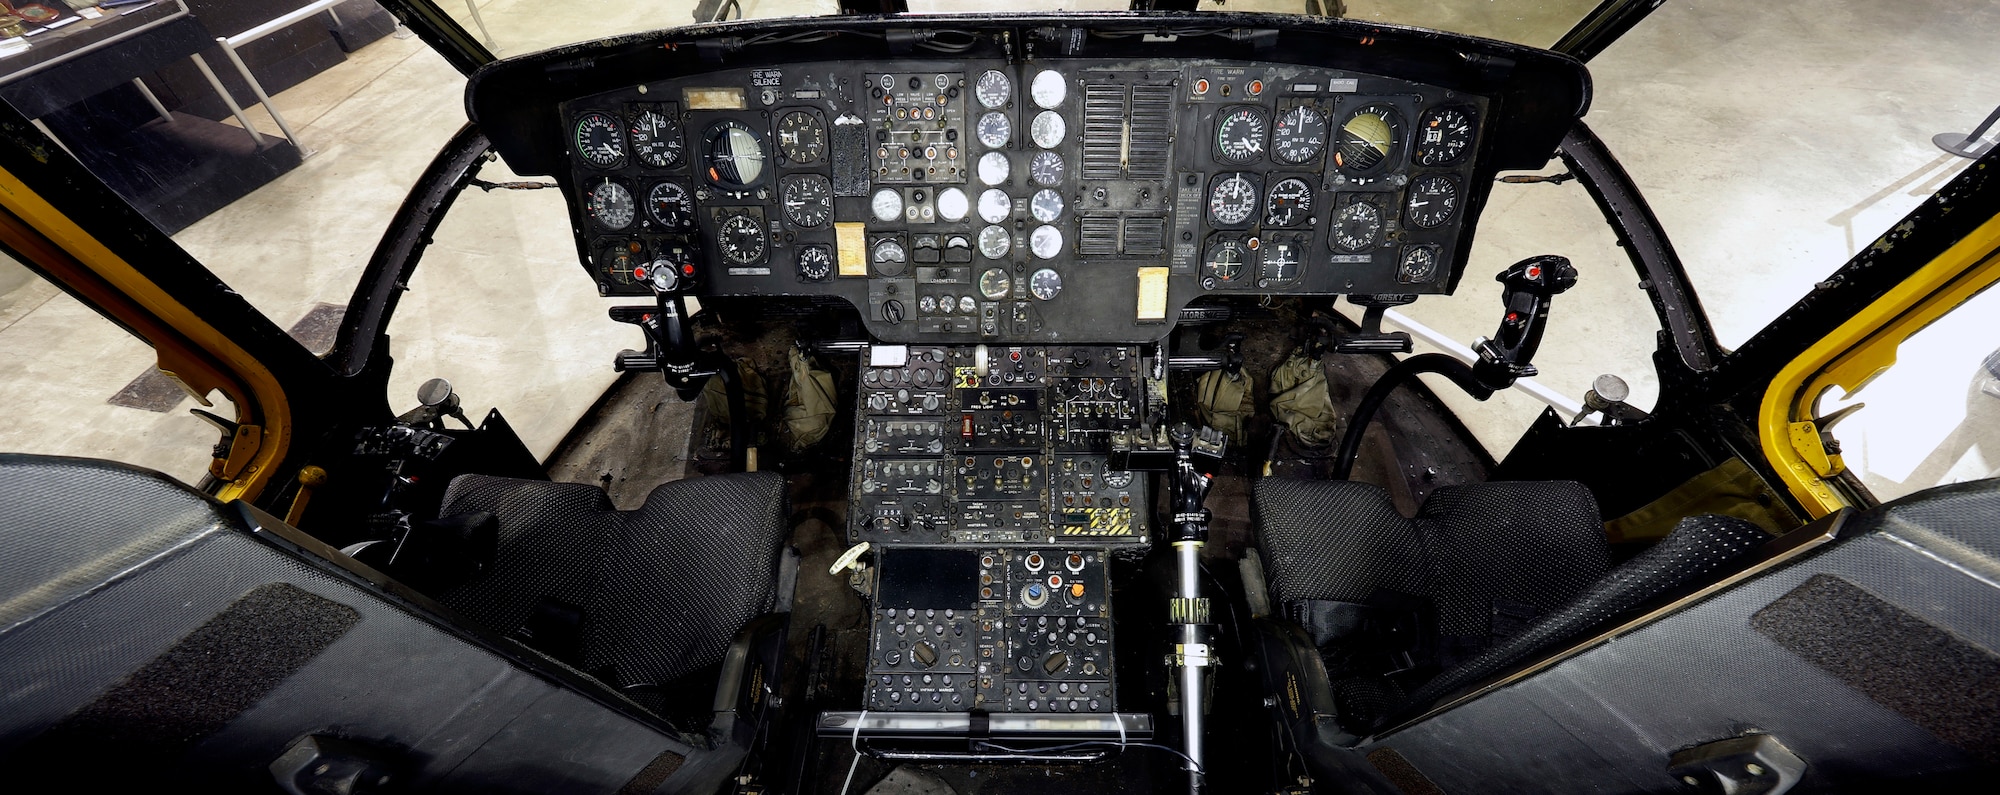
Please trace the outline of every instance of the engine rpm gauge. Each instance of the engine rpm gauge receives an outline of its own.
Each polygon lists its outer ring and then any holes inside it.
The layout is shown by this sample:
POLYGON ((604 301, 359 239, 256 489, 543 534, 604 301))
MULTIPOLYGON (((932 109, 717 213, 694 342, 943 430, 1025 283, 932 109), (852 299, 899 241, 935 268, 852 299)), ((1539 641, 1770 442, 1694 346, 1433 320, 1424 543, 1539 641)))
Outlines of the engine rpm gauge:
POLYGON ((992 149, 997 149, 1006 145, 1011 137, 1011 124, 1008 117, 1002 112, 990 112, 980 116, 975 129, 976 135, 981 144, 992 149))
POLYGON ((674 168, 682 164, 683 146, 679 125, 668 116, 656 110, 649 109, 638 112, 633 118, 629 130, 633 151, 640 162, 653 168, 674 168))
POLYGON ((1037 300, 1048 301, 1056 297, 1062 290, 1062 279, 1059 273, 1053 269, 1043 268, 1034 272, 1029 278, 1029 291, 1037 300))
POLYGON ((618 120, 610 114, 602 112, 592 112, 578 118, 574 126, 573 143, 574 149, 583 160, 593 166, 603 169, 619 168, 625 165, 624 135, 618 120))
POLYGON ((1389 160, 1399 138, 1400 115, 1391 105, 1378 103, 1365 106, 1352 112, 1343 123, 1337 136, 1333 156, 1335 165, 1349 172, 1358 174, 1373 171, 1389 160))
POLYGON ((1429 110, 1418 120, 1417 137, 1413 151, 1413 160, 1423 166, 1439 166, 1454 163, 1461 158, 1471 143, 1473 136, 1473 126, 1469 111, 1454 106, 1429 110))
POLYGON ((1313 190, 1305 180, 1297 177, 1289 177, 1279 181, 1270 188, 1267 195, 1265 225, 1279 227, 1293 227, 1304 223, 1311 218, 1313 206, 1313 190))
POLYGON ((1038 227, 1030 234, 1029 245, 1030 252, 1039 259, 1053 259, 1061 253, 1063 242, 1063 235, 1057 227, 1050 225, 1044 225, 1038 227))
POLYGON ((1311 161, 1318 157, 1324 149, 1327 138, 1327 120, 1315 107, 1300 105, 1286 111, 1279 116, 1274 126, 1272 138, 1272 151, 1274 159, 1281 163, 1297 165, 1311 161))
POLYGON ((781 153, 794 165, 805 165, 815 163, 825 155, 827 144, 827 131, 817 115, 807 111, 797 110, 786 113, 782 118, 777 129, 778 145, 781 153))
POLYGON ((738 213, 725 217, 719 225, 717 233, 718 248, 728 261, 746 266, 763 260, 767 246, 766 234, 761 223, 749 215, 738 213))
POLYGON ((586 209, 589 215, 606 229, 616 231, 629 227, 635 219, 636 208, 633 196, 625 186, 606 177, 590 188, 586 201, 586 209))
POLYGON ((815 174, 809 174, 787 178, 784 182, 781 191, 781 200, 786 218, 795 226, 803 228, 817 228, 823 226, 832 218, 832 185, 827 177, 815 174))
POLYGON ((694 205, 686 188, 675 182, 663 182, 653 186, 647 193, 647 208, 654 222, 669 230, 684 230, 692 227, 694 222, 694 205))
POLYGON ((1434 174, 1417 179, 1411 183, 1405 207, 1405 218, 1411 225, 1422 228, 1434 228, 1442 225, 1452 218, 1458 205, 1458 185, 1454 178, 1441 174, 1434 174))
POLYGON ((1258 201, 1258 191, 1247 175, 1240 173, 1229 173, 1219 177, 1212 183, 1208 197, 1207 210, 1209 218, 1215 225, 1229 227, 1244 225, 1255 212, 1258 201))
POLYGON ((982 229, 979 234, 977 244, 981 255, 988 259, 999 259, 1005 256, 1011 250, 1012 242, 1007 230, 999 226, 989 226, 982 229))
POLYGON ((1203 280, 1206 286, 1212 287, 1218 283, 1233 283, 1242 276, 1247 251, 1242 241, 1234 238, 1223 238, 1211 243, 1204 255, 1202 265, 1203 280))
POLYGON ((1216 129, 1217 158, 1223 161, 1235 164, 1246 164, 1256 161, 1263 152, 1268 126, 1266 115, 1262 109, 1249 106, 1239 106, 1226 111, 1218 121, 1216 129))
POLYGON ((1355 199, 1338 211, 1330 238, 1331 245, 1344 251, 1358 252, 1374 247, 1377 243, 1383 228, 1383 217, 1380 208, 1372 202, 1365 199, 1355 199))
POLYGON ((1031 159, 1029 169, 1030 179, 1037 185, 1054 187, 1062 182, 1064 166, 1062 159, 1057 153, 1050 151, 1040 151, 1031 159))
POLYGON ((761 137, 745 124, 734 120, 725 120, 711 125, 703 138, 703 168, 710 183, 725 191, 735 192, 760 183, 765 175, 767 158, 761 137))
POLYGON ((980 105, 989 110, 999 109, 1007 103, 1011 93, 1011 83, 1006 74, 996 70, 987 70, 975 80, 975 96, 980 105))
POLYGON ((1043 189, 1036 192, 1030 199, 1030 214, 1038 221, 1042 223, 1052 223, 1060 217, 1064 208, 1064 204, 1060 194, 1051 189, 1043 189))
POLYGON ((1011 279, 1006 271, 997 267, 988 269, 981 274, 978 281, 978 287, 982 296, 989 300, 999 300, 1005 298, 1012 287, 1011 279))

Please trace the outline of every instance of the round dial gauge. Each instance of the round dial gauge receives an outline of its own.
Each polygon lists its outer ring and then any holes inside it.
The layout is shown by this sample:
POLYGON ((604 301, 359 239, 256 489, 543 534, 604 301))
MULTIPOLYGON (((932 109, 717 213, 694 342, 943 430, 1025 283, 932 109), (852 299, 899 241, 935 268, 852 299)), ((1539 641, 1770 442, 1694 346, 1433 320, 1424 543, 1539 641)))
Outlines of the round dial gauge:
POLYGON ((1050 300, 1057 296, 1062 290, 1062 279, 1058 272, 1049 268, 1043 268, 1034 272, 1029 279, 1029 291, 1036 299, 1044 301, 1050 300))
POLYGON ((1336 218, 1330 241, 1333 246, 1339 249, 1356 252, 1371 248, 1376 245, 1383 227, 1383 218, 1380 208, 1370 201, 1357 199, 1341 209, 1336 218))
POLYGON ((875 270, 879 275, 892 277, 901 275, 904 271, 907 258, 907 251, 899 240, 892 238, 884 238, 876 242, 871 249, 871 257, 875 270))
POLYGON ((1247 106, 1239 106, 1226 111, 1217 123, 1216 134, 1217 158, 1227 163, 1244 164, 1255 161, 1262 154, 1269 123, 1263 109, 1247 106))
POLYGON ((1282 179, 1271 187, 1267 195, 1265 226, 1290 227, 1305 223, 1311 217, 1313 205, 1313 190, 1305 180, 1295 177, 1282 179))
POLYGON ((1030 179, 1036 184, 1044 186, 1056 186, 1062 182, 1064 167, 1062 159, 1057 153, 1050 151, 1042 151, 1035 154, 1030 163, 1029 171, 1030 179))
POLYGON ((1215 180, 1210 189, 1207 208, 1211 221, 1220 226, 1236 226, 1246 223, 1255 212, 1258 198, 1257 189, 1244 173, 1230 173, 1215 180))
POLYGON ((990 186, 997 186, 1007 181, 1011 171, 1011 163, 1006 154, 999 152, 989 152, 982 156, 977 165, 979 179, 984 184, 990 186))
POLYGON ((711 183, 726 191, 737 191, 760 182, 765 175, 767 158, 762 141, 755 131, 740 122, 728 119, 710 126, 703 140, 703 157, 706 176, 711 183))
POLYGON ((883 188, 876 191, 871 198, 871 212, 878 221, 891 222, 902 219, 904 206, 902 194, 894 188, 883 188))
POLYGON ((969 199, 962 189, 955 187, 950 187, 938 192, 935 199, 937 213, 944 221, 955 222, 963 220, 969 212, 969 199))
POLYGON ((978 281, 978 287, 981 294, 988 300, 999 300, 1005 298, 1012 286, 1012 281, 1007 272, 1000 268, 990 268, 982 273, 978 281))
POLYGON ((647 207, 654 221, 665 229, 678 230, 692 228, 694 221, 694 205, 687 189, 678 183, 663 182, 653 186, 647 194, 647 207))
POLYGON ((1437 108, 1426 112, 1419 120, 1416 140, 1413 151, 1413 160, 1423 166, 1440 166, 1458 162, 1472 142, 1473 126, 1469 111, 1461 108, 1437 108))
POLYGON ((1374 104, 1357 109, 1346 118, 1337 135, 1333 155, 1335 165, 1352 173, 1364 173, 1378 168, 1389 159, 1399 138, 1400 115, 1392 106, 1385 104, 1374 104))
POLYGON ((832 190, 830 181, 827 177, 819 175, 803 175, 787 179, 782 186, 781 198, 785 215, 793 225, 803 228, 818 228, 830 221, 832 213, 832 190))
POLYGON ((1004 228, 997 226, 989 226, 982 229, 979 234, 977 244, 981 255, 988 259, 999 259, 1007 255, 1011 248, 1011 237, 1004 228))
POLYGON ((989 110, 998 109, 1005 105, 1011 95, 1011 82, 1005 74, 996 70, 986 70, 975 81, 975 96, 980 105, 989 110))
POLYGON ((1409 283, 1427 281, 1435 274, 1438 266, 1438 249, 1433 245, 1415 245, 1407 248, 1404 252, 1399 267, 1398 277, 1400 282, 1409 283))
POLYGON ((1304 242, 1286 237, 1267 241, 1260 249, 1259 284, 1265 286, 1287 284, 1296 280, 1300 273, 1304 249, 1304 242))
POLYGON ((608 169, 622 167, 625 163, 624 136, 618 120, 612 115, 602 112, 592 112, 579 117, 575 124, 573 142, 576 153, 587 163, 598 168, 608 169))
POLYGON ((1280 115, 1275 123, 1272 139, 1272 154, 1278 162, 1295 165, 1308 162, 1318 157, 1324 149, 1327 138, 1327 120, 1317 109, 1307 106, 1296 106, 1280 115))
POLYGON ((1064 204, 1060 194, 1051 189, 1040 189, 1032 196, 1030 202, 1030 211, 1035 220, 1044 223, 1052 223, 1059 218, 1064 208, 1064 204))
POLYGON ((1030 252, 1037 258, 1046 260, 1054 258, 1060 254, 1063 243, 1063 237, 1061 232, 1057 227, 1049 225, 1038 226, 1031 234, 1029 241, 1030 252))
POLYGON ((1119 470, 1105 472, 1103 476, 1103 481, 1106 486, 1113 488, 1125 488, 1129 486, 1132 481, 1132 474, 1128 471, 1119 470))
POLYGON ((732 214, 724 218, 718 229, 717 236, 718 247, 726 259, 737 264, 753 264, 763 259, 767 245, 767 238, 761 223, 748 215, 732 214))
POLYGON ((782 118, 777 129, 779 151, 794 165, 803 165, 815 163, 825 155, 828 135, 824 125, 817 115, 803 110, 787 112, 782 118))
POLYGON ((1405 208, 1405 218, 1411 225, 1422 228, 1434 228, 1442 225, 1451 219, 1455 212, 1458 202, 1458 186, 1456 180, 1447 175, 1435 174, 1416 179, 1410 186, 1405 208))
POLYGON ((976 136, 985 147, 996 149, 1006 146, 1011 137, 1011 123, 1005 114, 998 112, 988 112, 980 117, 976 125, 976 136))
POLYGON ((645 274, 645 266, 641 258, 642 250, 638 243, 621 243, 609 247, 604 250, 599 261, 614 280, 624 284, 634 283, 642 279, 645 274))
POLYGON ((981 219, 990 224, 998 224, 1007 219, 1012 213, 1012 200, 1003 190, 992 188, 984 191, 980 196, 978 206, 978 213, 981 219))
POLYGON ((1042 111, 1032 121, 1030 130, 1031 138, 1036 145, 1045 149, 1052 149, 1062 142, 1066 134, 1066 124, 1062 116, 1054 111, 1042 111))
POLYGON ((818 245, 808 245, 800 248, 796 265, 798 276, 803 280, 815 282, 824 281, 831 276, 833 268, 832 255, 826 246, 818 245))
POLYGON ((1038 107, 1051 110, 1062 104, 1066 97, 1067 83, 1061 74, 1053 70, 1040 71, 1033 79, 1030 88, 1031 98, 1038 107))
POLYGON ((1232 238, 1215 241, 1210 244, 1204 255, 1202 266, 1204 278, 1223 283, 1233 282, 1241 277, 1246 256, 1246 250, 1242 241, 1232 238))
POLYGON ((587 197, 586 206, 588 214, 602 226, 610 230, 622 230, 631 225, 635 218, 636 208, 632 194, 624 185, 607 178, 592 187, 587 197))
POLYGON ((683 146, 679 125, 666 115, 654 110, 645 110, 638 113, 632 120, 629 131, 635 156, 643 164, 656 168, 673 168, 682 164, 683 146))

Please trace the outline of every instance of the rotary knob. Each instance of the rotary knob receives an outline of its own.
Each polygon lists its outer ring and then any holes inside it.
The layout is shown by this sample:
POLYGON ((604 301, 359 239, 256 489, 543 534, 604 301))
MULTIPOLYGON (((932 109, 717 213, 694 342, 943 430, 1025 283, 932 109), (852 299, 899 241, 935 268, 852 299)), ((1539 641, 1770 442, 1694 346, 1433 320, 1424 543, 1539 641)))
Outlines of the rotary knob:
POLYGON ((930 668, 936 664, 938 656, 936 649, 929 642, 919 642, 911 649, 911 658, 919 667, 930 668))
POLYGON ((938 410, 941 404, 939 398, 934 394, 926 394, 922 399, 921 404, 924 411, 931 412, 938 410))

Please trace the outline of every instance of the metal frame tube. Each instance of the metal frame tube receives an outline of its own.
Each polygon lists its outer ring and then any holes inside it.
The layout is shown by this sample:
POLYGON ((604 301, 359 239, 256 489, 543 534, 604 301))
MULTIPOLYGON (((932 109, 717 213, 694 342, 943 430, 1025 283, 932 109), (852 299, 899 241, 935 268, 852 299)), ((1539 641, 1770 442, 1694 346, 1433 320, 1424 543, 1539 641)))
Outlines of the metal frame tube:
POLYGON ((231 112, 251 137, 256 145, 261 148, 264 144, 264 136, 254 128, 244 111, 237 103, 204 59, 198 52, 189 56, 204 77, 223 100, 231 112))
POLYGON ((173 119, 170 112, 150 89, 145 84, 141 78, 134 77, 131 82, 165 122, 172 123, 173 119))
POLYGON ((299 140, 298 136, 275 106, 271 98, 240 57, 231 39, 219 37, 215 40, 226 55, 249 85, 258 100, 279 128, 286 139, 301 150, 301 158, 311 156, 312 152, 305 149, 299 140))

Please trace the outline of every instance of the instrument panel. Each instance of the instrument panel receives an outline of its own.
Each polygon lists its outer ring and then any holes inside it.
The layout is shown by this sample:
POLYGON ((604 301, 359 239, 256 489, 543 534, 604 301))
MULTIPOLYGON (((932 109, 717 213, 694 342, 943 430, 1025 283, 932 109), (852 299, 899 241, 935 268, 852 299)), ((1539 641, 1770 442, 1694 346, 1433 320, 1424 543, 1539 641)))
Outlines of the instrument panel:
POLYGON ((1162 337, 1181 307, 1208 294, 1438 293, 1448 291, 1479 196, 1473 166, 1491 107, 1487 98, 1405 80, 1335 69, 1253 62, 1050 59, 1032 62, 919 59, 879 63, 821 62, 711 72, 590 95, 563 106, 580 251, 602 295, 650 295, 655 289, 703 294, 839 295, 856 305, 877 339, 908 342, 1145 341, 1162 337))

